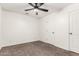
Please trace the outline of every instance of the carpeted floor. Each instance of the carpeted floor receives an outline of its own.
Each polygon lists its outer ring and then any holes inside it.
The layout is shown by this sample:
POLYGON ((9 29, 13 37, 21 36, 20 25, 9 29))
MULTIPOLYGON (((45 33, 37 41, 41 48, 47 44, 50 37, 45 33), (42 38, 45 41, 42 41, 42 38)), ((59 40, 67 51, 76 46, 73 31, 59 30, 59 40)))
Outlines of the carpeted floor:
POLYGON ((74 52, 69 51, 56 47, 53 45, 39 41, 34 41, 36 42, 33 42, 21 44, 11 46, 3 47, 0 51, 0 56, 79 56, 79 54, 78 54, 74 52))

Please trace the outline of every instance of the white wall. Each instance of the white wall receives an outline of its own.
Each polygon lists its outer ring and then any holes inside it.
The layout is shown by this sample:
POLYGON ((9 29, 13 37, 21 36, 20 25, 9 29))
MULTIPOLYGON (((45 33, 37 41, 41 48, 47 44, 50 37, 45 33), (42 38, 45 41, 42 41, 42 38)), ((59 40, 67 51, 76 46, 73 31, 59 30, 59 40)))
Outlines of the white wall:
POLYGON ((68 31, 68 24, 67 15, 62 15, 65 13, 61 12, 62 13, 58 12, 54 12, 56 13, 52 13, 51 15, 47 16, 40 20, 41 22, 41 28, 42 32, 40 33, 42 33, 41 37, 42 41, 49 43, 50 43, 61 48, 67 49, 68 51, 68 33, 67 35, 68 31), (54 33, 53 34, 53 32, 54 32, 54 33))
POLYGON ((39 40, 39 30, 38 32, 39 28, 39 24, 38 20, 32 17, 31 17, 24 15, 13 12, 8 11, 4 10, 2 12, 2 25, 3 29, 2 27, 3 32, 2 30, 3 35, 2 33, 3 37, 3 42, 2 46, 5 46, 19 44, 29 42, 39 40))
MULTIPOLYGON (((41 26, 41 32, 42 36, 41 34, 41 40, 45 42, 50 43, 61 48, 63 48, 69 50, 70 50, 71 46, 70 48, 70 40, 71 40, 73 39, 69 39, 69 32, 71 31, 69 27, 70 27, 69 24, 70 24, 69 21, 70 13, 74 11, 79 10, 79 4, 73 4, 69 6, 63 9, 63 10, 59 12, 55 12, 50 15, 47 16, 41 19, 40 18, 41 26), (54 34, 51 33, 54 32, 54 34)), ((73 51, 75 51, 74 49, 73 51)), ((75 42, 76 42, 76 41, 75 40, 75 42)))

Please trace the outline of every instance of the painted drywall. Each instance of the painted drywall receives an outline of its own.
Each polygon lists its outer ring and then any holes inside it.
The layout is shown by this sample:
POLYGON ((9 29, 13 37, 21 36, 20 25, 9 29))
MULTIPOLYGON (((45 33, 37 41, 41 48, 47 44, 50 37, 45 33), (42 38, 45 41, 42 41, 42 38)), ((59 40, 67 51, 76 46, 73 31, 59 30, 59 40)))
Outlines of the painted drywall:
POLYGON ((2 13, 2 31, 3 35, 2 33, 3 42, 2 46, 5 46, 18 44, 25 43, 33 41, 39 40, 39 30, 38 32, 39 28, 39 24, 38 20, 32 17, 30 17, 26 15, 24 15, 17 13, 9 11, 3 10, 2 13))
MULTIPOLYGON (((70 13, 74 11, 75 12, 77 10, 79 10, 79 6, 78 8, 79 4, 73 4, 69 6, 58 12, 55 12, 41 19, 40 18, 41 26, 41 40, 48 43, 52 44, 58 47, 73 51, 77 52, 79 52, 72 49, 70 48, 72 48, 70 44, 71 44, 72 40, 69 36, 69 32, 71 32, 70 25, 69 21, 70 13), (69 38, 70 38, 70 39, 69 40, 69 38), (70 41, 71 41, 71 42, 70 43, 70 41)), ((79 48, 75 48, 78 50, 79 48)), ((76 41, 75 40, 75 42, 76 42, 76 41)))
POLYGON ((47 16, 40 20, 41 22, 41 30, 42 30, 41 34, 42 32, 41 36, 41 40, 48 43, 52 44, 61 48, 67 49, 68 51, 68 33, 67 35, 68 31, 68 20, 65 19, 67 19, 66 15, 63 15, 63 13, 57 12, 56 12, 52 14, 47 16))

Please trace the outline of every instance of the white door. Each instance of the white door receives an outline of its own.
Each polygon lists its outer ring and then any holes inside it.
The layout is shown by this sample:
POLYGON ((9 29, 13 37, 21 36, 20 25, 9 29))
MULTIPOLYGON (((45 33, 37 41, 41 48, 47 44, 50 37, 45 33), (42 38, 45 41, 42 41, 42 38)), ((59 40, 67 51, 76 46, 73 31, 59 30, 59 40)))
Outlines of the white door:
POLYGON ((79 11, 77 10, 70 13, 70 20, 69 18, 70 22, 70 48, 72 51, 79 52, 79 11))

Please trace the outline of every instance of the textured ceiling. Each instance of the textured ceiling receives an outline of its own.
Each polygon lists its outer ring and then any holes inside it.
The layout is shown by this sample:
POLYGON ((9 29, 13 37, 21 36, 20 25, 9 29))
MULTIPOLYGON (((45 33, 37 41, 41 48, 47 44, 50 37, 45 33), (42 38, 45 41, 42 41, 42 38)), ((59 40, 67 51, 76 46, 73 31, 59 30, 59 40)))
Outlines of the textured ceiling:
POLYGON ((43 8, 50 10, 48 12, 38 11, 39 15, 36 15, 34 11, 33 10, 31 11, 23 11, 26 9, 33 8, 27 3, 0 3, 0 5, 1 5, 3 9, 11 11, 20 13, 24 14, 38 18, 41 18, 54 12, 62 10, 62 9, 71 4, 72 3, 46 3, 40 7, 43 8))

